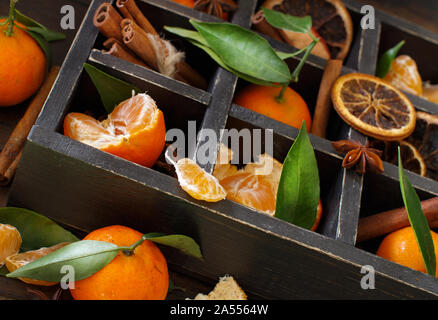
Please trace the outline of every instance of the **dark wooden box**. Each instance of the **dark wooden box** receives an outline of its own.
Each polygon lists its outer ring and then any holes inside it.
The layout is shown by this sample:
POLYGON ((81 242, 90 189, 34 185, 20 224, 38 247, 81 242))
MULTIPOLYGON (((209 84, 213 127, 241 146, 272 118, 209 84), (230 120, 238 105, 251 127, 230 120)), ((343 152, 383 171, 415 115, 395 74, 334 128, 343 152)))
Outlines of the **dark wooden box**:
MULTIPOLYGON (((70 111, 80 111, 91 106, 101 107, 98 95, 83 69, 83 64, 87 62, 148 92, 164 112, 167 129, 178 128, 187 131, 187 121, 196 121, 198 130, 209 127, 217 132, 224 128, 274 129, 274 157, 282 161, 297 135, 298 130, 231 103, 233 95, 245 82, 219 67, 201 51, 182 40, 165 32, 161 27, 168 25, 190 28, 189 18, 205 21, 219 21, 213 17, 166 0, 138 0, 139 5, 155 27, 186 53, 187 61, 204 74, 210 85, 206 92, 100 52, 103 39, 91 22, 94 12, 104 0, 93 0, 47 102, 29 137, 9 198, 9 205, 30 208, 74 229, 86 232, 106 225, 119 224, 130 226, 144 232, 183 233, 193 237, 200 243, 205 260, 200 261, 164 248, 171 268, 198 280, 213 284, 221 275, 232 274, 251 297, 267 299, 340 299, 433 298, 438 297, 438 282, 435 278, 388 261, 375 255, 376 242, 356 244, 358 218, 403 205, 399 188, 397 168, 389 163, 384 163, 385 173, 378 175, 368 173, 364 176, 341 168, 342 157, 332 148, 330 141, 348 137, 365 142, 367 138, 347 126, 333 111, 327 139, 311 136, 319 167, 324 215, 319 231, 312 232, 255 211, 228 200, 212 204, 194 200, 181 189, 176 179, 158 171, 140 166, 65 137, 62 133, 63 117, 70 111), (375 271, 375 289, 361 289, 362 266, 371 265, 375 271)), ((408 40, 400 52, 412 55, 427 79, 438 82, 438 65, 429 63, 438 55, 438 35, 376 10, 376 30, 360 29, 360 4, 352 0, 345 0, 345 4, 352 14, 355 30, 354 43, 341 73, 361 72, 374 73, 377 57, 400 40, 408 40)), ((325 63, 323 59, 311 56, 303 69, 299 83, 295 86, 313 111, 325 63)), ((233 14, 232 22, 247 28, 251 28, 251 17, 261 3, 255 0, 239 0, 239 10, 233 14)), ((408 172, 409 178, 422 200, 438 195, 438 182, 408 172)), ((438 114, 438 106, 415 96, 409 95, 418 110, 438 114)), ((296 49, 267 37, 275 49, 291 52, 296 49)), ((299 60, 289 59, 288 63, 292 68, 299 60)), ((203 168, 210 173, 213 168, 207 165, 203 168)))

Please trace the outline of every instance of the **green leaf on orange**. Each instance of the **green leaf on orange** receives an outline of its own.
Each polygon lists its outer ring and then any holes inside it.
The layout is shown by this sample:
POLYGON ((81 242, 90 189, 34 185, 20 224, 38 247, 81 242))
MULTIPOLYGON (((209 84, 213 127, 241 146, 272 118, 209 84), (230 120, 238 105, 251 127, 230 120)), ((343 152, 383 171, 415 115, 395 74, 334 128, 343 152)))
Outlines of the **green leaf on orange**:
POLYGON ((89 240, 82 240, 68 245, 57 250, 32 262, 27 264, 11 273, 5 275, 10 278, 15 278, 22 277, 46 281, 58 282, 66 275, 61 272, 62 268, 67 265, 72 267, 75 273, 74 276, 76 281, 84 279, 92 275, 103 268, 114 259, 118 252, 118 246, 108 242, 89 240))
POLYGON ((287 65, 275 52, 266 39, 253 32, 234 24, 226 23, 213 23, 201 22, 191 19, 190 22, 208 44, 208 47, 216 53, 226 65, 236 71, 249 76, 253 78, 260 79, 266 82, 287 83, 291 82, 291 74, 287 65))
POLYGON ((66 38, 66 36, 62 33, 48 29, 45 26, 31 18, 23 14, 18 10, 15 10, 15 19, 19 22, 26 26, 28 30, 40 34, 45 40, 49 42, 53 41, 62 40, 66 38))
POLYGON ((420 200, 415 190, 407 177, 403 168, 400 151, 398 147, 398 159, 399 173, 400 187, 404 204, 406 209, 411 226, 413 230, 428 274, 435 276, 436 270, 436 259, 433 240, 427 219, 422 209, 420 200))
POLYGON ((379 58, 376 69, 376 76, 383 79, 388 73, 390 69, 391 65, 393 61, 396 57, 399 51, 404 44, 406 42, 403 40, 404 41, 400 41, 397 45, 392 48, 388 50, 379 58))
POLYGON ((137 94, 141 91, 136 87, 128 83, 118 79, 112 76, 89 64, 85 63, 84 68, 90 77, 98 92, 101 98, 101 100, 107 112, 111 113, 116 106, 120 103, 132 97, 133 93, 137 94))
POLYGON ((305 122, 304 121, 297 137, 288 153, 284 162, 278 189, 277 196, 275 216, 281 219, 309 230, 315 222, 320 194, 320 183, 317 163, 312 145, 307 134, 305 122))
POLYGON ((274 27, 281 29, 284 29, 300 33, 307 33, 311 31, 312 25, 312 20, 310 16, 300 17, 294 16, 287 14, 274 10, 263 8, 263 13, 267 22, 274 27))
POLYGON ((144 235, 145 239, 149 240, 156 243, 174 248, 179 250, 183 253, 190 256, 200 259, 202 258, 202 254, 199 245, 191 238, 187 236, 183 235, 168 235, 157 233, 150 233, 144 235))
POLYGON ((20 233, 22 240, 21 251, 37 250, 43 247, 49 247, 64 242, 74 242, 80 240, 70 232, 66 230, 50 219, 33 211, 21 208, 9 207, 0 208, 0 223, 14 226, 20 233))

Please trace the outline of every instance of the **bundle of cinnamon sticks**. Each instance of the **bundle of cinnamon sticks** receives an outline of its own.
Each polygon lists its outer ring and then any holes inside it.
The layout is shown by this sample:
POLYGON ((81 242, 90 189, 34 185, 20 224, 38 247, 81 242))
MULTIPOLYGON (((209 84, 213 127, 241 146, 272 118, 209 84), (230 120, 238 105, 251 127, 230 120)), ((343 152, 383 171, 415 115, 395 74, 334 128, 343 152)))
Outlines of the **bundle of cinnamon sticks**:
POLYGON ((104 44, 105 49, 104 52, 115 56, 119 58, 159 72, 162 74, 202 89, 206 89, 207 85, 206 81, 201 75, 185 62, 185 57, 184 53, 179 51, 168 41, 163 39, 135 3, 135 0, 117 0, 115 5, 118 11, 109 3, 104 3, 100 5, 96 11, 94 18, 94 24, 107 39, 104 44))

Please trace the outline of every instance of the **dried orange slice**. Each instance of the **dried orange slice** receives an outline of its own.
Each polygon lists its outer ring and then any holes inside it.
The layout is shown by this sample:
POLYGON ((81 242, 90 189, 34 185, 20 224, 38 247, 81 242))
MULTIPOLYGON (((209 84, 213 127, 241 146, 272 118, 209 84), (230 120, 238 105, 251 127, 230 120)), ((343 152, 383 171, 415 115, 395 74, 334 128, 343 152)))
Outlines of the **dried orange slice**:
POLYGON ((166 132, 163 113, 158 108, 154 100, 146 94, 139 94, 120 103, 104 121, 99 121, 85 114, 77 113, 71 113, 66 116, 64 122, 64 134, 69 137, 104 151, 136 163, 148 167, 152 167, 164 149, 166 132))
POLYGON ((407 141, 414 145, 424 160, 427 169, 426 176, 433 179, 438 180, 438 116, 422 112, 417 112, 417 121, 415 130, 412 135, 407 138, 407 141))
POLYGON ((179 159, 175 164, 175 169, 180 186, 190 195, 197 200, 202 200, 210 202, 216 202, 225 199, 227 194, 225 190, 214 176, 207 173, 197 164, 192 160, 188 158, 179 159))
MULTIPOLYGON (((351 17, 348 11, 343 4, 341 0, 267 0, 262 5, 262 7, 279 11, 288 14, 301 17, 309 15, 312 18, 313 32, 319 34, 328 48, 330 57, 335 59, 344 59, 348 54, 351 44, 353 36, 353 25, 351 17)), ((301 39, 302 35, 284 30, 281 32, 286 41, 295 46, 293 43, 301 39)), ((325 55, 323 47, 320 51, 325 55)))
POLYGON ((397 88, 405 91, 412 94, 422 96, 423 87, 422 80, 418 70, 416 62, 409 56, 405 55, 401 55, 396 58, 392 63, 389 71, 385 77, 384 80, 388 82, 397 88))
MULTIPOLYGON (((58 244, 51 247, 44 247, 37 250, 29 251, 22 253, 18 253, 7 257, 6 262, 6 266, 10 273, 25 265, 36 260, 53 252, 69 244, 69 242, 65 242, 58 244)), ((29 284, 39 285, 44 286, 48 286, 55 285, 57 282, 51 282, 39 280, 30 279, 26 278, 18 278, 22 281, 29 284)))
POLYGON ((21 236, 18 230, 14 227, 10 225, 6 224, 0 224, 0 267, 4 266, 5 261, 8 256, 16 254, 19 250, 21 246, 22 241, 21 236))
POLYGON ((332 88, 332 99, 335 109, 343 120, 357 130, 366 135, 382 140, 392 141, 393 140, 402 140, 411 134, 415 128, 416 118, 416 112, 410 100, 399 90, 380 78, 365 74, 355 73, 344 75, 338 78, 332 88))

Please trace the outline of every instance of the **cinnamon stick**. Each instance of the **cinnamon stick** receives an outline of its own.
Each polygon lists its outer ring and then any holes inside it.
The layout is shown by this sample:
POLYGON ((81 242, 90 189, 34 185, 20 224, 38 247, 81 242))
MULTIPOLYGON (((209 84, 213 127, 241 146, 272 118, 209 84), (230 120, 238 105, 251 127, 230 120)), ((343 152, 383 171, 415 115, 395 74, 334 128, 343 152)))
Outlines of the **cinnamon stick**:
POLYGON ((132 54, 130 52, 125 46, 116 41, 114 41, 108 50, 103 50, 103 52, 114 56, 129 62, 142 66, 146 68, 149 68, 144 62, 137 58, 132 54))
POLYGON ((154 35, 159 35, 155 29, 149 21, 143 14, 138 7, 135 2, 135 0, 117 0, 116 5, 117 7, 122 13, 125 17, 132 20, 138 24, 143 30, 154 35))
POLYGON ((327 126, 330 115, 331 109, 331 91, 333 84, 340 74, 342 67, 343 61, 338 59, 329 59, 325 67, 319 90, 315 109, 314 113, 314 117, 312 122, 311 133, 320 137, 325 138, 326 134, 327 126))
POLYGON ((97 9, 93 19, 94 24, 105 37, 110 38, 114 38, 122 42, 122 36, 120 28, 120 24, 123 19, 114 7, 109 3, 102 3, 97 9))
MULTIPOLYGON (((407 213, 404 207, 365 217, 364 217, 359 220, 357 237, 355 241, 359 242, 379 237, 410 225, 407 213)), ((438 227, 438 196, 430 199, 422 201, 421 204, 422 209, 428 221, 431 228, 438 227)))
POLYGON ((121 23, 122 33, 122 39, 124 44, 133 51, 145 62, 155 70, 158 70, 157 58, 154 49, 147 36, 146 32, 139 27, 135 22, 129 19, 123 19, 121 23))
POLYGON ((38 117, 56 79, 60 69, 59 65, 51 68, 51 69, 45 81, 31 102, 25 113, 14 129, 0 154, 0 185, 7 185, 10 181, 14 174, 21 156, 21 153, 26 141, 28 135, 33 125, 38 117))

